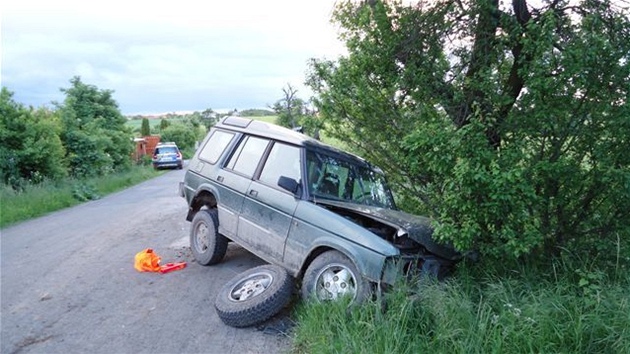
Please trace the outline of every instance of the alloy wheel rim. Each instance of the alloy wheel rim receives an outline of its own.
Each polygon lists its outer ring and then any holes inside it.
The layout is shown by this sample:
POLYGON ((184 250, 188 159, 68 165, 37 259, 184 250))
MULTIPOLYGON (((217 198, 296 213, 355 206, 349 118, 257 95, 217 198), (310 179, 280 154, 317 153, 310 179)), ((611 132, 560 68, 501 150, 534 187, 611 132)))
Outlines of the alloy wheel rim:
POLYGON ((242 302, 258 296, 267 290, 273 281, 273 277, 271 273, 267 272, 258 272, 248 276, 248 277, 239 282, 230 290, 229 297, 231 301, 238 302, 242 302))
POLYGON ((318 300, 323 301, 334 301, 347 296, 354 300, 357 293, 357 282, 355 276, 349 268, 341 264, 331 264, 325 268, 318 274, 315 286, 315 293, 318 300))

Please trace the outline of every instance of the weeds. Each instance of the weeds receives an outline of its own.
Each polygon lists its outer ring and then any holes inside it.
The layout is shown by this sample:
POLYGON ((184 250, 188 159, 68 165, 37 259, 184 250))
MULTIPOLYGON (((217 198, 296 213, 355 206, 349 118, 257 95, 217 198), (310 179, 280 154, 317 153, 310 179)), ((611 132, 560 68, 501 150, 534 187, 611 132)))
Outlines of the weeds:
POLYGON ((386 307, 376 302, 369 302, 351 311, 341 303, 303 304, 296 309, 297 325, 294 337, 294 353, 301 353, 541 353, 630 353, 630 310, 629 305, 630 281, 624 280, 595 277, 596 287, 584 287, 567 264, 560 265, 562 277, 557 280, 547 276, 545 270, 520 271, 501 275, 475 274, 465 269, 446 282, 424 282, 416 284, 401 284, 385 295, 386 307))
POLYGON ((87 201, 97 199, 104 195, 120 190, 161 174, 146 166, 135 166, 128 171, 87 179, 68 179, 61 181, 45 181, 35 184, 26 184, 18 191, 6 185, 0 186, 0 227, 4 227, 17 222, 42 215, 87 201))

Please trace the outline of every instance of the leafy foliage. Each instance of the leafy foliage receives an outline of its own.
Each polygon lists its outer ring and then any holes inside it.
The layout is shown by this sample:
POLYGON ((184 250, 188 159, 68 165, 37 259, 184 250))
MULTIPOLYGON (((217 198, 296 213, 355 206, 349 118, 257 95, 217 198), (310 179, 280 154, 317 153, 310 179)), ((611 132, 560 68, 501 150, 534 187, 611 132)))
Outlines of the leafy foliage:
POLYGON ((143 136, 147 136, 151 135, 151 130, 149 121, 147 118, 143 118, 142 121, 140 132, 140 135, 143 136))
POLYGON ((170 141, 175 142, 181 150, 193 148, 195 144, 199 139, 198 127, 196 128, 190 124, 178 123, 171 124, 165 129, 161 131, 161 141, 170 141))
POLYGON ((169 127, 170 123, 169 121, 165 119, 161 119, 160 121, 159 130, 161 131, 165 130, 169 127))
POLYGON ((119 111, 118 106, 112 96, 112 91, 106 90, 100 90, 95 86, 84 84, 78 76, 70 80, 72 86, 67 89, 62 89, 66 96, 63 104, 58 105, 63 127, 61 138, 65 146, 71 175, 79 177, 108 174, 116 170, 123 170, 131 167, 131 161, 129 157, 133 149, 130 132, 125 127, 126 120, 119 111))
POLYGON ((81 183, 73 186, 72 193, 73 197, 79 201, 84 202, 84 201, 101 199, 93 186, 83 183, 81 183))
MULTIPOLYGON (((205 126, 207 130, 208 129, 214 125, 218 120, 218 116, 217 115, 211 108, 207 108, 207 109, 197 115, 199 119, 203 124, 205 126)), ((197 113, 199 112, 194 112, 197 113)))
POLYGON ((341 139, 387 171, 406 208, 431 215, 436 221, 436 237, 462 249, 477 248, 483 253, 499 257, 557 253, 561 249, 614 256, 617 236, 626 241, 630 235, 630 155, 626 149, 630 135, 630 22, 627 11, 605 1, 584 1, 575 5, 561 0, 532 6, 524 0, 514 0, 508 8, 493 0, 472 0, 460 2, 442 1, 404 5, 398 2, 340 2, 335 15, 350 54, 336 61, 312 60, 308 83, 318 96, 315 101, 329 134, 341 139))
POLYGON ((270 116, 275 114, 274 111, 265 109, 246 109, 239 112, 239 116, 244 117, 255 117, 266 116, 270 116))
POLYGON ((59 120, 56 114, 44 108, 36 109, 28 109, 12 100, 13 93, 3 87, 0 93, 0 177, 2 182, 16 188, 21 188, 24 183, 29 182, 38 183, 45 179, 59 179, 66 175, 64 155, 65 151, 59 136, 61 128, 59 120))
POLYGON ((301 128, 304 133, 318 138, 321 127, 321 124, 315 116, 314 111, 310 109, 305 101, 297 96, 297 90, 290 85, 287 85, 287 87, 283 89, 284 97, 276 102, 272 108, 277 116, 276 120, 276 124, 293 129, 297 128, 301 128))

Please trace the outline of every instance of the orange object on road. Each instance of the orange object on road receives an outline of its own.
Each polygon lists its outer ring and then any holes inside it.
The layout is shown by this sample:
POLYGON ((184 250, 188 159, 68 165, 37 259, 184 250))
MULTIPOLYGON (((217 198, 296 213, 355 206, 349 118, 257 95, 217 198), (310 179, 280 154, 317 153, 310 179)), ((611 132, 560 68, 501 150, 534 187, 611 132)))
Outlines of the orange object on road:
POLYGON ((186 262, 180 262, 178 263, 168 263, 160 267, 160 273, 167 273, 176 270, 182 269, 186 267, 186 262))
POLYGON ((159 263, 161 259, 156 253, 154 253, 152 249, 148 248, 140 252, 135 255, 135 263, 134 265, 135 269, 141 272, 157 272, 161 270, 159 263))

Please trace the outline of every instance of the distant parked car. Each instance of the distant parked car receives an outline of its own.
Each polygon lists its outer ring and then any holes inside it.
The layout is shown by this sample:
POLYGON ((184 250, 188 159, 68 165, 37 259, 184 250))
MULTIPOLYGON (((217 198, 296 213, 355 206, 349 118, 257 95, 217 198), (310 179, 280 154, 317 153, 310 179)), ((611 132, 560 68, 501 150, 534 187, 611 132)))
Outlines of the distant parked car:
POLYGON ((177 145, 173 142, 166 142, 162 143, 157 143, 152 159, 153 166, 155 169, 166 168, 172 168, 183 169, 183 160, 182 155, 177 145))

